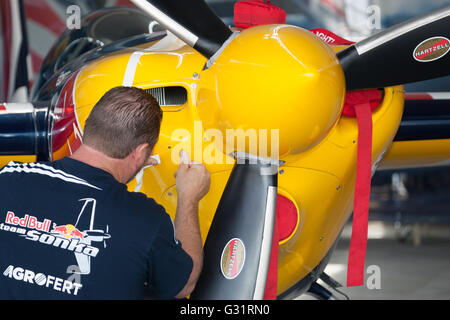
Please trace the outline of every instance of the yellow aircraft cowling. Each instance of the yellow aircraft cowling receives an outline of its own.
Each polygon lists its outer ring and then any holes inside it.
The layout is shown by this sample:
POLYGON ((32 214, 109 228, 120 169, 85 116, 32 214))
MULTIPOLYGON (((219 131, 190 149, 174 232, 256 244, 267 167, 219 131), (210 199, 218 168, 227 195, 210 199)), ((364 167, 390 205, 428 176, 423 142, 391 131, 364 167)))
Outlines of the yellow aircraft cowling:
MULTIPOLYGON (((302 223, 296 235, 290 240, 280 246, 279 257, 279 264, 278 293, 283 292, 302 279, 315 268, 326 255, 336 240, 352 212, 356 173, 356 166, 358 135, 357 119, 342 117, 324 140, 318 145, 312 149, 295 157, 286 158, 286 165, 280 168, 284 173, 279 175, 279 185, 283 190, 287 190, 298 203, 302 223), (305 170, 300 173, 299 169, 305 170)), ((373 125, 372 170, 374 171, 390 146, 400 123, 403 111, 404 97, 403 87, 398 87, 385 88, 383 101, 373 113, 373 125)))
MULTIPOLYGON (((77 78, 74 91, 78 118, 82 128, 93 106, 108 89, 123 84, 129 66, 135 66, 131 85, 145 89, 177 85, 185 88, 188 93, 186 103, 178 106, 162 106, 164 114, 159 141, 153 152, 161 157, 161 165, 146 169, 141 181, 134 180, 128 186, 130 191, 141 191, 164 206, 171 217, 175 218, 177 199, 174 174, 178 166, 178 154, 181 149, 189 151, 192 157, 203 161, 211 173, 211 190, 199 204, 199 218, 202 237, 205 242, 216 209, 234 164, 234 159, 224 155, 213 139, 207 135, 207 128, 203 127, 204 114, 209 108, 199 91, 201 81, 207 81, 205 72, 201 73, 207 60, 188 46, 168 44, 158 48, 157 53, 142 47, 113 54, 85 66, 77 78)), ((279 244, 278 294, 283 293, 313 270, 329 251, 351 213, 353 202, 358 131, 356 119, 335 116, 340 112, 343 97, 339 96, 331 110, 318 108, 313 111, 327 111, 322 139, 315 145, 297 145, 298 149, 308 149, 300 153, 287 155, 282 159, 286 162, 279 170, 279 193, 289 197, 299 210, 299 220, 294 232, 288 239, 279 244)), ((373 113, 374 128, 373 155, 373 164, 377 163, 390 146, 400 123, 403 110, 404 93, 402 87, 385 88, 383 102, 373 113)), ((226 100, 230 103, 247 93, 241 90, 228 92, 234 99, 226 100)), ((270 125, 271 121, 261 114, 255 115, 255 123, 262 122, 270 125)), ((297 93, 289 91, 301 101, 308 98, 310 92, 297 93)), ((271 89, 260 93, 276 101, 271 89)), ((252 78, 262 86, 268 80, 252 78)), ((229 115, 238 121, 239 110, 235 110, 237 115, 229 115)), ((304 115, 295 113, 301 122, 304 115)), ((258 107, 254 106, 250 109, 257 113, 258 107)), ((275 107, 280 114, 284 109, 275 107)), ((305 129, 298 125, 298 131, 305 129)), ((335 86, 336 92, 342 90, 335 86)), ((322 93, 317 89, 315 95, 322 93)))

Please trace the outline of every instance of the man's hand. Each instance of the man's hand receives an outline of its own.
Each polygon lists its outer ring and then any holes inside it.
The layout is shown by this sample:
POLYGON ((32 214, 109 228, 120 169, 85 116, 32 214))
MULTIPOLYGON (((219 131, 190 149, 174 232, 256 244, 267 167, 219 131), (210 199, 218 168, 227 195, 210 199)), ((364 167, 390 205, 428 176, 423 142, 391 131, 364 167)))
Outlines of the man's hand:
POLYGON ((176 179, 176 185, 178 196, 178 200, 182 203, 197 203, 208 193, 210 186, 210 174, 204 165, 196 162, 191 162, 189 159, 186 151, 181 151, 180 155, 181 157, 181 163, 179 168, 175 175, 176 179))

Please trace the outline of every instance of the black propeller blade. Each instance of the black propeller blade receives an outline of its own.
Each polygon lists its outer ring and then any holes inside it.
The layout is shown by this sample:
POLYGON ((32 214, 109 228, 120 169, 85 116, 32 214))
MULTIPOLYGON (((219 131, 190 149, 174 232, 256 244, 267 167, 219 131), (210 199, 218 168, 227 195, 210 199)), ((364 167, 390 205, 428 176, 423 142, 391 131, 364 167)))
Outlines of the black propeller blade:
POLYGON ((410 20, 379 33, 345 49, 337 54, 346 75, 347 90, 351 90, 375 88, 421 81, 448 75, 450 74, 450 5, 442 9, 435 11, 421 17, 410 20))
POLYGON ((130 0, 137 6, 150 15, 154 19, 174 34, 203 55, 208 58, 212 57, 232 34, 231 30, 217 16, 203 0, 130 0))
POLYGON ((251 164, 247 158, 244 164, 236 164, 232 172, 217 209, 204 247, 204 267, 195 290, 191 295, 191 299, 234 300, 263 300, 271 252, 276 208, 278 167, 263 163, 251 164))

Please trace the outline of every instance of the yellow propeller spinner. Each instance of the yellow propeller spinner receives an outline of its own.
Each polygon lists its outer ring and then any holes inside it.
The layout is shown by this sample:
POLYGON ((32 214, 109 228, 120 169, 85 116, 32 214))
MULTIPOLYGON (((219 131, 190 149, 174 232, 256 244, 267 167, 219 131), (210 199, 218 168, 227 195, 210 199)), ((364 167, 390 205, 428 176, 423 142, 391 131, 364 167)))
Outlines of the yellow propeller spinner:
MULTIPOLYGON (((297 154, 311 148, 322 140, 339 118, 345 95, 345 82, 343 70, 333 50, 317 37, 310 32, 301 28, 285 25, 265 25, 243 30, 226 46, 211 66, 201 73, 197 101, 199 113, 205 129, 218 128, 225 137, 227 130, 262 130, 279 130, 279 141, 278 150, 271 150, 270 146, 274 147, 269 134, 267 156, 279 155, 280 159, 289 154, 297 154), (239 91, 244 94, 232 94, 239 91)), ((237 150, 253 154, 255 150, 249 150, 249 144, 245 144, 245 150, 237 150)), ((226 151, 226 144, 230 143, 229 139, 222 139, 224 146, 217 146, 226 151)), ((267 150, 258 150, 259 155, 267 150)), ((227 146, 232 150, 236 146, 227 146)))

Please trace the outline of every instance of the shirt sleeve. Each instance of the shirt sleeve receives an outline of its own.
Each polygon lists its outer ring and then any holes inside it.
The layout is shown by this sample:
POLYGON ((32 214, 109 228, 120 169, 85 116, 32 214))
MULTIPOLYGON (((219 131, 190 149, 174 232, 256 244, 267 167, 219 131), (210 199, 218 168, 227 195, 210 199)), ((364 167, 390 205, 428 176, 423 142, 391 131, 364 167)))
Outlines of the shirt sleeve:
POLYGON ((184 288, 189 278, 193 268, 193 263, 192 259, 182 248, 182 244, 176 238, 174 227, 172 220, 168 214, 164 213, 159 229, 151 248, 149 259, 150 270, 149 277, 149 282, 159 298, 166 299, 172 299, 184 288))

